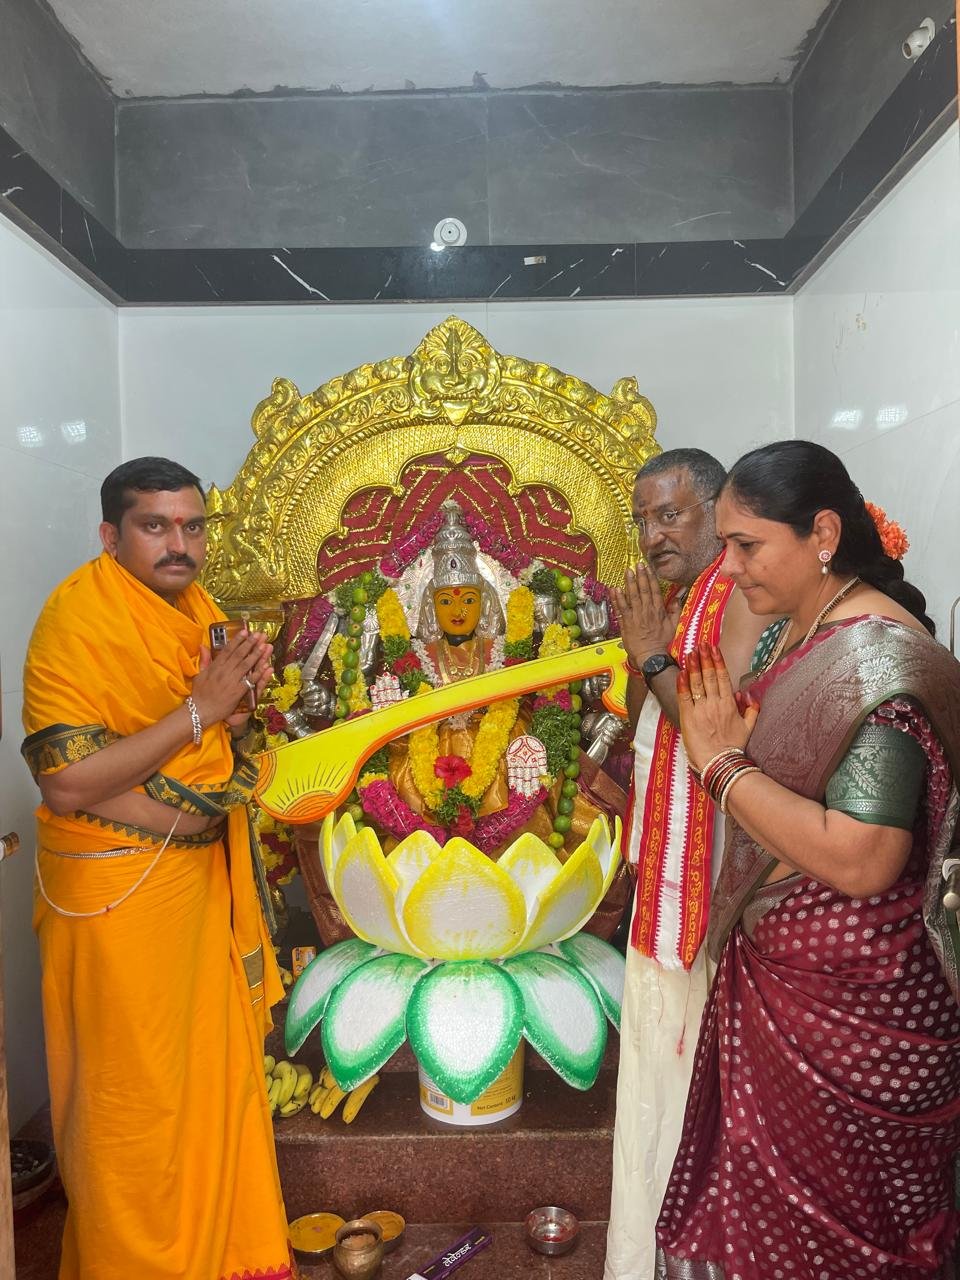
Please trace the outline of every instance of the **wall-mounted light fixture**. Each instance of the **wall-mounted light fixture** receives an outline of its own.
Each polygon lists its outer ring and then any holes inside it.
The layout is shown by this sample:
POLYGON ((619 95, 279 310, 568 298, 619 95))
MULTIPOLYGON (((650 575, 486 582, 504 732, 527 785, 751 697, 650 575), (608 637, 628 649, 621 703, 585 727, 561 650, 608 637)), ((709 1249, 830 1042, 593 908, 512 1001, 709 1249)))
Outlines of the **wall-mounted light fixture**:
POLYGON ((928 17, 921 22, 918 28, 910 33, 903 42, 902 51, 905 58, 912 60, 920 56, 930 44, 936 33, 936 28, 934 20, 928 17))
POLYGON ((433 242, 430 247, 435 251, 440 251, 445 248, 461 246, 467 244, 467 231, 463 222, 455 217, 447 217, 442 219, 435 225, 433 242))

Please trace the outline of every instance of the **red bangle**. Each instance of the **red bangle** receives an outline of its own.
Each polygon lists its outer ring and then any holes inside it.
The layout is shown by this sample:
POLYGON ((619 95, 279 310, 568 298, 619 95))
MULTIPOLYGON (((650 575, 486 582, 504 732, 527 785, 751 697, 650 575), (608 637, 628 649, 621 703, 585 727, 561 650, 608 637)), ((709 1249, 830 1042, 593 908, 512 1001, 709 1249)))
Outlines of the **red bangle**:
POLYGON ((638 678, 646 680, 646 678, 642 670, 633 666, 629 659, 626 659, 624 664, 628 673, 629 674, 638 678))

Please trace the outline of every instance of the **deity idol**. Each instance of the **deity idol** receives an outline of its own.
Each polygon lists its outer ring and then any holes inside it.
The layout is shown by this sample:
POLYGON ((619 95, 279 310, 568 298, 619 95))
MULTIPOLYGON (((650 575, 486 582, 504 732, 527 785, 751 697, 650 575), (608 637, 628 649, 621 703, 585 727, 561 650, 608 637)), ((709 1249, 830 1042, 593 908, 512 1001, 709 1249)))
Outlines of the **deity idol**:
MULTIPOLYGON (((433 539, 395 578, 369 572, 331 593, 334 613, 305 667, 299 705, 286 713, 286 732, 301 733, 514 663, 563 652, 581 639, 593 641, 605 636, 609 617, 605 604, 576 591, 572 580, 537 563, 525 570, 529 586, 493 555, 479 551, 459 505, 449 499, 432 520, 433 539), (329 645, 318 667, 316 649, 329 645)), ((441 845, 461 835, 494 860, 525 831, 535 833, 563 860, 582 843, 599 813, 612 819, 619 805, 620 791, 598 766, 620 725, 600 709, 589 709, 603 689, 594 681, 554 687, 523 698, 507 699, 418 728, 378 751, 362 767, 350 811, 357 822, 371 824, 386 851, 416 830, 426 831, 441 845)), ((324 883, 307 872, 317 832, 299 827, 295 835, 321 935, 327 945, 351 935, 324 883)), ((608 938, 619 921, 627 895, 626 876, 621 870, 589 928, 608 938)))

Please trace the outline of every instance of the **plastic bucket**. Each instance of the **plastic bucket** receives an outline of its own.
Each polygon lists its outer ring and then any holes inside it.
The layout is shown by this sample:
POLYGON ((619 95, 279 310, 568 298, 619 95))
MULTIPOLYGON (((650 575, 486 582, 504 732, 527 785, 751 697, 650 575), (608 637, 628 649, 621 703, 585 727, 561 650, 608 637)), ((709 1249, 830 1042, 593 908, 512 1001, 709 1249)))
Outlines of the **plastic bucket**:
POLYGON ((522 1038, 514 1055, 503 1072, 493 1084, 473 1102, 468 1104, 458 1103, 441 1092, 420 1067, 419 1071, 419 1089, 421 1109, 434 1119, 453 1125, 474 1127, 498 1122, 516 1113, 523 1103, 524 1043, 522 1038))

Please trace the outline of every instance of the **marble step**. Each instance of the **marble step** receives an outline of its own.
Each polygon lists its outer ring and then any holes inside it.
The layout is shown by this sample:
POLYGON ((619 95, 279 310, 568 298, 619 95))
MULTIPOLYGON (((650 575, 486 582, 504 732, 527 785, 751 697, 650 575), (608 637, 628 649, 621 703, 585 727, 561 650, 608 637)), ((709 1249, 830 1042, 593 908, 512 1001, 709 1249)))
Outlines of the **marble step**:
MULTIPOLYGON (((492 1243, 468 1262, 458 1274, 465 1280, 602 1280, 606 1233, 606 1222, 582 1222, 578 1244, 570 1254, 552 1258, 533 1253, 525 1243, 522 1225, 517 1223, 482 1223, 466 1222, 459 1224, 429 1224, 408 1226, 404 1239, 396 1250, 386 1256, 377 1280, 406 1280, 421 1267, 436 1257, 474 1225, 484 1225, 492 1236, 492 1243)), ((302 1267, 304 1280, 336 1280, 337 1272, 325 1261, 317 1265, 302 1267)))
POLYGON ((584 1094, 572 1089, 550 1071, 527 1072, 524 1103, 517 1114, 496 1124, 475 1128, 451 1127, 427 1116, 419 1107, 417 1076, 411 1072, 387 1072, 351 1125, 344 1125, 339 1112, 325 1122, 306 1109, 290 1119, 277 1121, 275 1130, 281 1179, 289 1216, 324 1210, 351 1216, 383 1207, 398 1211, 411 1223, 520 1222, 532 1207, 559 1203, 585 1221, 605 1220, 609 1208, 616 1073, 605 1068, 592 1089, 584 1094))
MULTIPOLYGON (((463 1280, 602 1280, 606 1232, 606 1222, 581 1222, 580 1238, 574 1251, 564 1257, 548 1258, 531 1252, 525 1243, 522 1224, 516 1222, 498 1223, 446 1223, 434 1224, 408 1224, 402 1244, 386 1256, 377 1280, 404 1280, 451 1245, 473 1225, 485 1225, 493 1237, 491 1245, 464 1266, 463 1280)), ((51 1193, 30 1217, 18 1222, 15 1230, 16 1280, 56 1280, 59 1263, 60 1242, 66 1208, 62 1193, 51 1193)), ((337 1274, 328 1260, 301 1268, 303 1280, 336 1280, 337 1274)))

